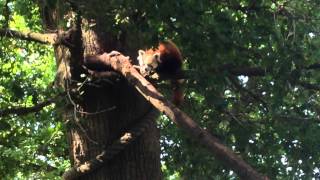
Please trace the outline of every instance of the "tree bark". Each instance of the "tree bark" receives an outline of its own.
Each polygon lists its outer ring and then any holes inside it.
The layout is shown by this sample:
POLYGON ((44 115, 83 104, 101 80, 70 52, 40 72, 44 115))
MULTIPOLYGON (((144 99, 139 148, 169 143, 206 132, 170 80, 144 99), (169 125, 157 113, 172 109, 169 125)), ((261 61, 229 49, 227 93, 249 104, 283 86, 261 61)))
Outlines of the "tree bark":
MULTIPOLYGON (((55 46, 55 53, 57 64, 57 73, 56 84, 64 88, 67 92, 69 99, 63 116, 67 126, 67 130, 72 166, 78 166, 94 158, 116 140, 125 132, 141 120, 145 114, 153 108, 124 78, 109 78, 82 84, 80 88, 77 84, 84 80, 79 76, 82 72, 81 65, 84 56, 98 54, 110 49, 119 47, 118 39, 103 30, 99 24, 91 28, 81 28, 86 22, 93 21, 82 17, 77 21, 73 21, 80 23, 75 34, 70 37, 70 46, 58 45, 55 46)), ((81 176, 79 179, 108 179, 123 180, 128 179, 132 180, 137 179, 161 179, 159 133, 155 121, 155 116, 149 129, 133 143, 129 145, 121 152, 108 162, 101 168, 92 173, 81 176)), ((48 6, 41 0, 40 4, 43 17, 44 27, 49 30, 60 31, 58 24, 62 19, 63 15, 75 13, 64 7, 65 4, 57 2, 56 7, 48 6), (67 11, 59 12, 63 10, 67 11)), ((100 19, 94 19, 95 22, 104 22, 100 19)), ((121 46, 125 46, 126 41, 122 41, 121 46)))

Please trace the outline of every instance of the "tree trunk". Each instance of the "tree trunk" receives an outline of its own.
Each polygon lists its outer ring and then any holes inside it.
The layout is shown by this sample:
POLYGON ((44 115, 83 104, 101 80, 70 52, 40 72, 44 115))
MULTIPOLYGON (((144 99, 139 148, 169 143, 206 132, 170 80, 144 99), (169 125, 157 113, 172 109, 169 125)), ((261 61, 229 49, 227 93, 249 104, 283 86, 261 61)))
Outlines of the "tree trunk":
MULTIPOLYGON (((99 18, 91 19, 82 16, 80 21, 72 20, 76 24, 81 22, 70 39, 71 44, 68 48, 60 45, 55 47, 55 53, 57 64, 57 84, 65 89, 68 93, 68 104, 65 108, 64 117, 67 127, 67 131, 70 149, 70 155, 72 166, 78 166, 94 158, 138 122, 153 108, 132 86, 128 85, 126 79, 117 76, 106 79, 89 81, 88 79, 79 77, 83 73, 81 65, 84 56, 98 54, 106 51, 115 50, 126 50, 126 53, 133 54, 134 50, 128 49, 124 38, 112 36, 111 33, 103 31, 103 25, 98 22, 105 22, 99 18), (96 24, 92 28, 89 23, 94 21, 96 24), (79 85, 84 80, 86 83, 79 85)), ((159 133, 154 120, 151 127, 145 132, 133 143, 127 146, 103 166, 92 173, 81 176, 80 179, 114 179, 118 180, 127 179, 161 179, 160 164, 160 156, 159 133)), ((40 1, 42 18, 44 23, 44 27, 48 30, 65 30, 58 26, 63 18, 77 14, 64 4, 58 0, 54 7, 45 3, 47 1, 40 1)), ((93 12, 99 10, 95 9, 81 9, 82 14, 86 14, 85 10, 93 12)), ((98 14, 103 12, 94 12, 98 14)))

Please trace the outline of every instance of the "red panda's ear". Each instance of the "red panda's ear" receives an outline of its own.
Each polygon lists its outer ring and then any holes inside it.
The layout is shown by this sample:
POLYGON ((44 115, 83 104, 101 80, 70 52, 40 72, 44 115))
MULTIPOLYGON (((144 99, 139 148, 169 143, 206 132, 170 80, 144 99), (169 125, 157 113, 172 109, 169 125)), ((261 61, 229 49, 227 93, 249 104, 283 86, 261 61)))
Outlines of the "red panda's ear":
POLYGON ((141 50, 138 51, 139 56, 143 56, 145 53, 145 51, 141 50))
POLYGON ((160 62, 160 53, 155 53, 153 56, 156 61, 159 62, 160 62))

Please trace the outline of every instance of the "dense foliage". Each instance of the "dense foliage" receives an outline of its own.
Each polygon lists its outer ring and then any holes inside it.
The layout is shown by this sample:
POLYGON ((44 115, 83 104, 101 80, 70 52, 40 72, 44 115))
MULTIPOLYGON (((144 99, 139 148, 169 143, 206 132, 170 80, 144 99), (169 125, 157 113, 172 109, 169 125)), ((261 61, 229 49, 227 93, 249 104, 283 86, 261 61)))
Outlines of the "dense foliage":
MULTIPOLYGON (((45 108, 39 112, 22 116, 11 115, 6 117, 0 117, 0 176, 7 180, 13 177, 20 179, 24 179, 28 177, 41 178, 58 178, 60 172, 63 172, 65 168, 69 166, 69 162, 67 156, 67 148, 65 136, 62 130, 63 126, 58 114, 58 110, 53 110, 53 105, 45 108)), ((1 61, 0 72, 0 110, 17 107, 29 107, 46 100, 55 94, 52 90, 52 85, 55 75, 55 64, 52 47, 41 45, 31 42, 1 37, 0 46, 0 57, 1 61)), ((7 3, 10 10, 10 19, 9 28, 17 30, 24 31, 28 30, 39 31, 41 28, 38 9, 35 5, 30 2, 19 1, 7 3)), ((4 16, 0 16, 1 25, 5 20, 4 16)), ((3 9, 5 1, 0 1, 3 9)), ((1 8, 0 12, 4 12, 1 8)))
MULTIPOLYGON (((147 46, 154 44, 160 39, 170 38, 180 47, 185 59, 185 67, 189 75, 186 82, 186 100, 183 109, 199 123, 258 170, 274 179, 290 179, 294 178, 308 179, 319 176, 320 166, 320 132, 319 95, 320 65, 318 61, 320 40, 320 7, 316 0, 302 1, 298 0, 284 1, 265 0, 261 1, 237 0, 223 1, 197 0, 177 1, 143 1, 124 0, 120 1, 108 1, 107 5, 92 5, 93 12, 83 12, 83 16, 90 17, 99 16, 94 9, 105 8, 106 16, 105 28, 116 33, 130 32, 132 36, 128 35, 129 48, 137 48, 142 45, 147 46)), ((63 126, 59 116, 59 106, 51 105, 39 112, 21 116, 12 115, 0 118, 0 175, 6 179, 14 177, 22 178, 35 177, 57 178, 69 165, 67 148, 63 126)), ((1 37, 0 46, 0 110, 21 106, 29 107, 54 96, 52 85, 55 75, 55 67, 53 47, 11 38, 1 37)), ((165 117, 161 116, 158 127, 161 129, 162 163, 164 174, 168 179, 198 179, 235 178, 235 174, 216 160, 204 149, 199 148, 199 144, 188 137, 165 117)), ((42 32, 39 8, 33 1, 21 0, 12 1, 0 0, 0 21, 3 27, 23 31, 28 30, 42 32)), ((68 27, 68 18, 61 26, 68 27)), ((162 91, 168 90, 164 85, 162 91)), ((81 0, 78 4, 81 10, 81 0)))

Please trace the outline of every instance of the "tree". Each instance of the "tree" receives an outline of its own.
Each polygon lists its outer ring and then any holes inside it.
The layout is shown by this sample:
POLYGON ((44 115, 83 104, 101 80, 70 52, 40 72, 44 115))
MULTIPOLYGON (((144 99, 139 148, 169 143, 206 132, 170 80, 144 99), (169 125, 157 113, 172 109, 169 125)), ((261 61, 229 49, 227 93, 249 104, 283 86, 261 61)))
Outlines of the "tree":
MULTIPOLYGON (((161 116, 156 126, 155 119, 158 115, 151 104, 124 77, 99 61, 87 68, 94 69, 94 73, 83 67, 86 58, 116 50, 134 60, 138 49, 149 47, 162 39, 171 38, 180 47, 186 60, 185 65, 187 79, 186 86, 186 101, 182 109, 208 131, 213 134, 258 171, 272 178, 282 179, 289 177, 309 178, 319 176, 318 130, 319 120, 318 108, 319 100, 317 49, 319 42, 319 9, 316 1, 231 1, 176 1, 172 2, 134 1, 49 1, 6 0, 1 2, 1 38, 0 121, 0 153, 3 160, 0 164, 1 173, 5 178, 18 177, 25 178, 31 176, 51 178, 58 178, 68 167, 68 149, 70 154, 71 167, 101 157, 101 152, 113 146, 125 132, 129 132, 145 120, 149 120, 134 142, 124 147, 93 174, 85 174, 80 178, 139 179, 161 179, 160 167, 165 178, 205 179, 237 177, 229 163, 216 160, 222 157, 213 156, 204 148, 198 148, 198 140, 191 139, 186 133, 176 128, 166 116, 161 116), (157 127, 161 130, 160 143, 157 127), (162 161, 160 165, 160 144, 162 161)), ((169 88, 163 83, 156 86, 167 96, 169 88)))

